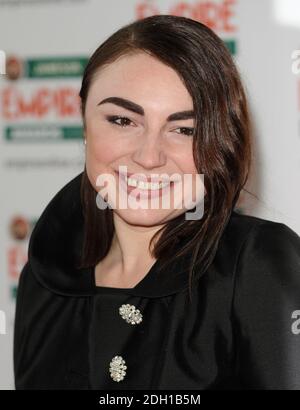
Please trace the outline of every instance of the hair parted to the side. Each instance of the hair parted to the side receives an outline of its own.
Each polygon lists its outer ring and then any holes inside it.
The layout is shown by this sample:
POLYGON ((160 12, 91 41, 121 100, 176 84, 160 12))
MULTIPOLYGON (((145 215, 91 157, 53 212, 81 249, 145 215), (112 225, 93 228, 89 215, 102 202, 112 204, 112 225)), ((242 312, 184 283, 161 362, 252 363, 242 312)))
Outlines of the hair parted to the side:
MULTIPOLYGON (((82 117, 84 125, 85 107, 89 90, 95 76, 104 66, 113 62, 119 57, 133 53, 144 51, 174 69, 183 81, 192 98, 195 115, 195 134, 193 138, 193 151, 194 161, 199 174, 203 174, 206 192, 204 203, 204 214, 200 220, 185 220, 185 213, 169 221, 152 239, 150 245, 152 255, 163 262, 162 267, 184 255, 190 254, 189 289, 191 298, 191 287, 194 277, 204 272, 212 262, 221 236, 249 175, 251 163, 251 148, 253 131, 246 94, 239 74, 229 51, 223 42, 211 29, 197 21, 188 18, 169 15, 154 15, 127 25, 118 30, 96 49, 85 68, 80 92, 82 117), (174 239, 183 240, 184 244, 179 250, 174 239)), ((81 196, 85 223, 84 232, 84 242, 81 266, 94 266, 108 254, 114 233, 113 218, 113 210, 109 208, 100 212, 96 205, 96 191, 90 183, 85 168, 81 185, 81 196)))

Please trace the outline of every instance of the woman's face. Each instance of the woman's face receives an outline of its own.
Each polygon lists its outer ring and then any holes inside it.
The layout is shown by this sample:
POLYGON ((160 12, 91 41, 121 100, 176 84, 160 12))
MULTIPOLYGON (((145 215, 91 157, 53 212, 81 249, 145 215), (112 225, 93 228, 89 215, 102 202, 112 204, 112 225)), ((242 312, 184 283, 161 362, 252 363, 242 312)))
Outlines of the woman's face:
POLYGON ((200 182, 202 195, 203 184, 199 177, 194 163, 192 149, 192 136, 194 124, 192 98, 175 70, 146 53, 140 52, 123 56, 114 62, 99 70, 91 84, 88 95, 85 112, 86 166, 88 177, 95 190, 100 193, 101 197, 106 199, 112 208, 122 219, 131 224, 145 226, 159 225, 194 207, 190 205, 200 195, 195 193, 196 179, 200 182), (125 170, 126 175, 135 174, 127 182, 122 176, 125 170), (159 188, 158 183, 163 180, 167 183, 164 188, 159 188), (148 180, 157 182, 151 185, 147 184, 148 180), (142 184, 138 183, 142 179, 142 184))

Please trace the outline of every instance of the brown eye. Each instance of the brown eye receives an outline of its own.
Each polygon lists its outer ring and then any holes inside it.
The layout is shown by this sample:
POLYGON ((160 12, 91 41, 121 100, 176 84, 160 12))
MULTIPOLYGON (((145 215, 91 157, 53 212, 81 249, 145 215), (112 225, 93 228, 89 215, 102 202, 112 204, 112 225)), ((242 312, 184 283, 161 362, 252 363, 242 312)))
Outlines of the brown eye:
POLYGON ((125 127, 131 124, 132 122, 131 120, 126 117, 118 116, 106 116, 107 120, 111 123, 117 125, 121 127, 125 127))
POLYGON ((195 132, 194 128, 186 127, 179 127, 181 128, 176 128, 181 131, 177 133, 182 134, 183 134, 187 136, 193 136, 194 134, 194 130, 195 132))

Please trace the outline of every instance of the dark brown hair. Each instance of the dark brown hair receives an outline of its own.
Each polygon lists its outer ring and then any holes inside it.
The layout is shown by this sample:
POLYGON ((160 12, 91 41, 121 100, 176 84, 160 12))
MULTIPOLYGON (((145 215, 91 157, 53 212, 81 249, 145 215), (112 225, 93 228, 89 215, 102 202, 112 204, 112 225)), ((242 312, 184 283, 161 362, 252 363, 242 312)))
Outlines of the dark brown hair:
MULTIPOLYGON (((183 81, 192 98, 195 115, 195 134, 193 138, 193 155, 195 164, 199 174, 204 174, 205 193, 203 218, 196 220, 186 220, 184 213, 166 223, 164 227, 152 238, 149 249, 154 245, 152 255, 163 262, 162 267, 184 255, 190 255, 189 283, 190 297, 193 278, 205 271, 211 263, 217 250, 219 241, 250 172, 252 128, 247 100, 240 76, 228 49, 220 38, 210 29, 201 23, 188 18, 169 15, 155 15, 129 24, 118 30, 101 44, 92 55, 85 69, 80 92, 82 117, 85 126, 84 120, 86 101, 90 87, 97 72, 123 55, 143 51, 158 59, 175 70, 183 81), (182 241, 181 246, 177 246, 178 241, 182 241)), ((82 266, 94 266, 107 255, 110 248, 114 232, 112 208, 108 208, 100 212, 96 205, 96 192, 89 180, 85 168, 81 185, 81 196, 85 223, 82 259, 82 266)))

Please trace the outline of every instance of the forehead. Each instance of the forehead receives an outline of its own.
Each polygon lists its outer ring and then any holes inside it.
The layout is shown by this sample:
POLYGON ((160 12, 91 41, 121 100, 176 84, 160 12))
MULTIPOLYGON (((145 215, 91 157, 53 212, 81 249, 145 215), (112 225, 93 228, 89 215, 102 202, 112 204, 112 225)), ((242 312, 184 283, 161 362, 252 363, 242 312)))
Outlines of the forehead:
POLYGON ((192 108, 192 99, 179 75, 173 68, 144 52, 139 52, 134 54, 122 56, 115 61, 102 68, 96 73, 91 85, 88 99, 92 100, 99 97, 120 96, 126 98, 130 98, 141 104, 151 100, 167 101, 171 101, 181 105, 186 104, 190 106, 182 108, 192 108))

